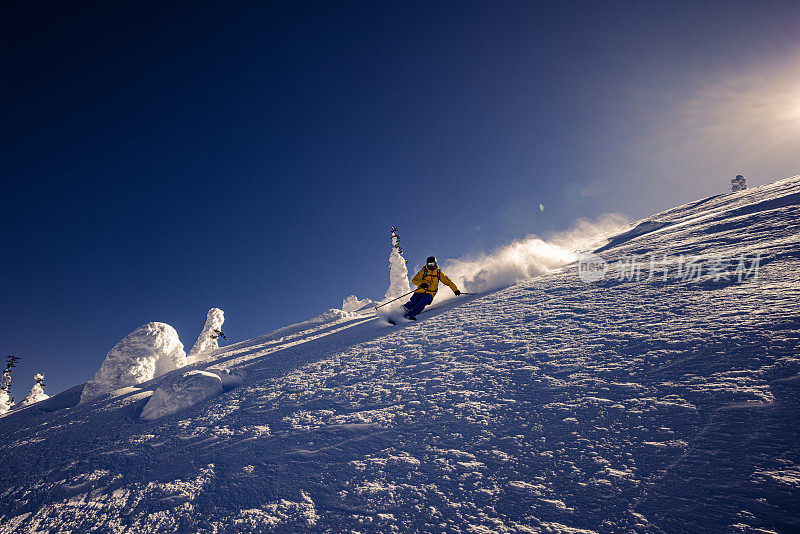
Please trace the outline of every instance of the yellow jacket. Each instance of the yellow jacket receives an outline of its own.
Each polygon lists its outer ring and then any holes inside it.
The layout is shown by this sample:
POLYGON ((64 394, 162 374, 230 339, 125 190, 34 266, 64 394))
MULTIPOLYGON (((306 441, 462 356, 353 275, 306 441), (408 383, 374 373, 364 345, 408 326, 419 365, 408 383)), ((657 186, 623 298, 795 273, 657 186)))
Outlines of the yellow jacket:
POLYGON ((431 270, 426 266, 413 277, 412 284, 418 286, 424 283, 428 284, 428 289, 418 288, 414 293, 430 293, 432 296, 436 294, 438 290, 439 280, 451 288, 454 292, 458 290, 457 286, 438 268, 431 270))

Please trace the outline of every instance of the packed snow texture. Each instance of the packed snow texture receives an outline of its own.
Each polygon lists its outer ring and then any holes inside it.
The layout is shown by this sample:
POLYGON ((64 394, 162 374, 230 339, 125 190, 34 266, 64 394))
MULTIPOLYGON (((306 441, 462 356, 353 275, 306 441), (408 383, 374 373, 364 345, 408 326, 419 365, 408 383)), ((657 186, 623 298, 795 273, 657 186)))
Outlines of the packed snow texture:
POLYGON ((800 176, 737 193, 705 198, 659 213, 597 247, 614 273, 633 255, 762 256, 758 277, 635 280, 610 276, 591 284, 581 282, 576 265, 567 265, 492 293, 433 302, 418 322, 391 327, 373 316, 333 310, 317 318, 226 347, 196 365, 199 370, 225 369, 247 375, 244 384, 154 421, 138 419, 151 391, 183 371, 177 371, 119 395, 76 406, 79 387, 26 409, 12 411, 0 421, 0 533, 39 532, 363 532, 509 533, 794 532, 799 524, 800 480, 800 319, 800 176))
POLYGON ((100 368, 91 380, 85 385, 81 397, 82 402, 117 389, 136 385, 150 380, 163 374, 186 365, 187 361, 183 346, 174 328, 165 323, 151 322, 141 326, 126 336, 110 350, 100 368))
POLYGON ((408 278, 408 271, 406 261, 401 254, 397 247, 393 247, 389 259, 390 268, 389 277, 389 285, 384 298, 386 300, 390 300, 409 292, 411 288, 408 278))
POLYGON ((242 383, 241 378, 225 370, 215 369, 204 370, 193 370, 182 374, 176 378, 166 379, 158 387, 142 410, 141 419, 146 420, 153 420, 172 414, 220 394, 225 390, 230 389, 242 383))
POLYGON ((43 387, 44 375, 38 372, 34 377, 35 382, 26 398, 20 403, 20 406, 27 406, 47 399, 50 397, 44 391, 43 387))
POLYGON ((224 315, 223 310, 217 308, 213 308, 208 311, 205 324, 195 343, 189 353, 187 357, 188 362, 194 362, 201 358, 203 354, 210 352, 219 348, 218 339, 224 320, 224 315))

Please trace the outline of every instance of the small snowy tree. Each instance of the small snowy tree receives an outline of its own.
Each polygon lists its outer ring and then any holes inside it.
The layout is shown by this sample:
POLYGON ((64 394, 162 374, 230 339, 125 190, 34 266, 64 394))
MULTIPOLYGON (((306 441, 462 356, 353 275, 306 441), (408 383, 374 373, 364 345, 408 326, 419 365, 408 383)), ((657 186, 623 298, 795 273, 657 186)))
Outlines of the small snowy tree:
POLYGON ((731 181, 731 191, 734 192, 742 191, 747 189, 747 183, 746 178, 742 175, 738 175, 733 179, 731 181))
POLYGON ((342 310, 346 312, 354 312, 362 310, 368 307, 376 305, 371 299, 367 298, 363 299, 358 299, 357 295, 351 295, 343 299, 342 310))
POLYGON ((190 351, 187 357, 192 362, 197 361, 202 354, 219 348, 218 338, 221 336, 225 339, 227 339, 221 331, 222 324, 224 323, 224 312, 218 308, 213 308, 208 311, 205 324, 194 345, 190 351))
POLYGON ((10 391, 11 379, 9 371, 7 369, 3 374, 2 379, 0 379, 0 415, 4 414, 9 411, 13 404, 13 400, 10 396, 10 391))
POLYGON ((396 227, 392 227, 392 248, 389 259, 390 266, 389 285, 385 295, 385 300, 390 300, 410 291, 410 285, 408 279, 407 261, 403 256, 399 238, 396 227))
POLYGON ((7 365, 0 380, 0 415, 7 413, 14 404, 14 399, 11 395, 10 388, 12 384, 11 371, 20 357, 12 356, 7 356, 7 365))
POLYGON ((47 399, 50 397, 44 391, 44 376, 41 372, 34 375, 35 384, 32 387, 28 395, 20 404, 20 406, 27 406, 47 399))

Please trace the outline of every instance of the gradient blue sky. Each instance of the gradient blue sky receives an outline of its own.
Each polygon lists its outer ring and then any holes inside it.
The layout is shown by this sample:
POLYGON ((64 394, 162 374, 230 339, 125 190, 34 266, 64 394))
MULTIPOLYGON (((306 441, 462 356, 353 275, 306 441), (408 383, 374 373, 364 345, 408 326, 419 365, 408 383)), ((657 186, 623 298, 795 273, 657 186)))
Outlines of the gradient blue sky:
POLYGON ((755 185, 800 173, 800 2, 711 2, 296 2, 172 3, 61 2, 6 5, 0 25, 2 48, 2 263, 2 353, 22 356, 13 391, 21 399, 41 370, 52 394, 90 378, 116 341, 148 320, 174 325, 188 349, 212 306, 224 308, 229 340, 240 341, 338 306, 346 295, 381 297, 387 285, 390 226, 398 226, 407 257, 418 264, 430 253, 448 259, 487 250, 530 233, 544 236, 567 227, 577 218, 618 211, 638 219, 667 207, 726 190, 730 178, 741 171, 755 185))

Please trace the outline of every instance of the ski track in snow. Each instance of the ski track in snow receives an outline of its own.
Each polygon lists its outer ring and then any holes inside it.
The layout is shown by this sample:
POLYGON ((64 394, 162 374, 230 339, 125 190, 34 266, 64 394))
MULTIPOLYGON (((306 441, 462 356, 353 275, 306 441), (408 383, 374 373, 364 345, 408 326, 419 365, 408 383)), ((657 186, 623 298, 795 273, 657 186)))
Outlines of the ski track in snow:
POLYGON ((79 406, 80 386, 0 419, 0 532, 534 532, 783 532, 800 528, 799 356, 800 246, 799 177, 744 192, 713 197, 664 212, 621 236, 602 254, 609 262, 623 254, 763 254, 759 278, 743 281, 605 281, 589 285, 580 282, 574 267, 478 297, 447 300, 422 315, 419 322, 390 327, 375 317, 341 312, 217 350, 203 361, 179 370, 225 368, 244 376, 245 384, 169 417, 146 423, 138 415, 162 377, 79 406))

